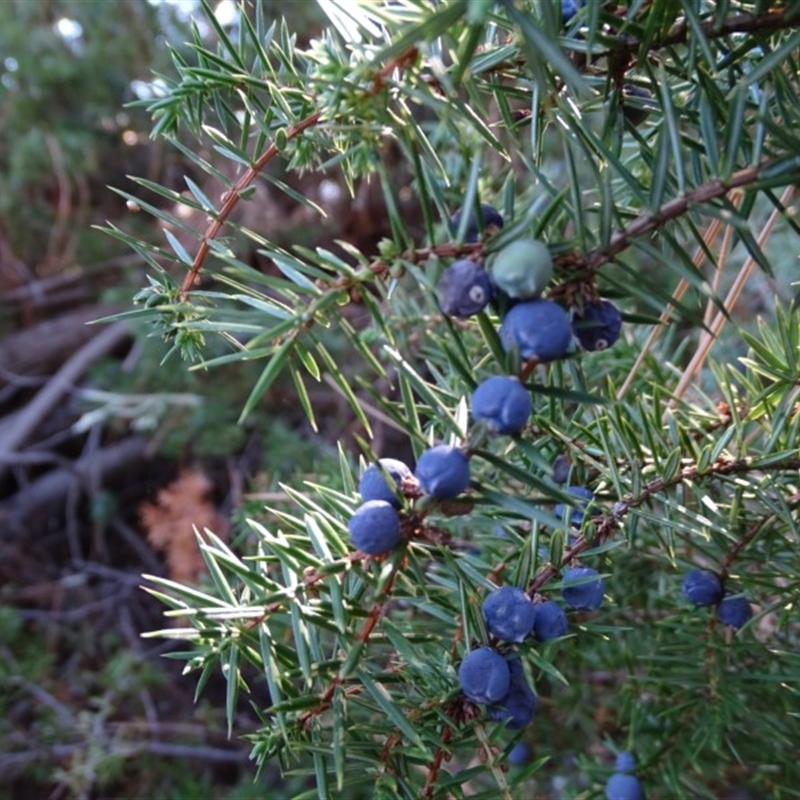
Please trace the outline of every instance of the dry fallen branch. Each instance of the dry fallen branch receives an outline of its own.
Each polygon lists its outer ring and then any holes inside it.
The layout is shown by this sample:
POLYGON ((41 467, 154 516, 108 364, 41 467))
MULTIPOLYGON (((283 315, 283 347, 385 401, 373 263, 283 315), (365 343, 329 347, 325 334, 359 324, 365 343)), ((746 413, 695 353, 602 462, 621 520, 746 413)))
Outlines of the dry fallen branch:
MULTIPOLYGON (((129 476, 143 464, 147 457, 147 441, 140 437, 129 437, 116 443, 92 451, 88 456, 47 473, 17 492, 14 496, 0 504, 0 525, 6 535, 30 535, 46 527, 48 521, 55 515, 63 514, 67 497, 73 492, 91 485, 100 485, 112 483, 123 475, 129 476)), ((0 469, 7 467, 8 463, 0 463, 0 469)))
POLYGON ((0 479, 4 476, 9 467, 9 457, 23 445, 46 416, 84 373, 94 364, 131 336, 130 328, 126 322, 118 322, 103 329, 77 351, 43 387, 29 404, 18 415, 13 428, 0 431, 0 479))
POLYGON ((4 337, 0 344, 0 389, 20 381, 26 383, 31 376, 39 379, 50 374, 97 335, 98 331, 87 323, 117 312, 122 307, 106 305, 84 305, 4 337))

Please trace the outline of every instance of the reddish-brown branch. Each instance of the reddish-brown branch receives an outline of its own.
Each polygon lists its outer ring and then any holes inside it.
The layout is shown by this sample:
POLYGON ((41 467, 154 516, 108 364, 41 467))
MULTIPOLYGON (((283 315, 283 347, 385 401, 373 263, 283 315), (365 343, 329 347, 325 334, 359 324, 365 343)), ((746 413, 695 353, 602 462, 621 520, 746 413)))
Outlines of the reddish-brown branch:
MULTIPOLYGON (((184 301, 188 293, 196 282, 203 263, 210 249, 210 242, 214 240, 239 201, 241 192, 245 190, 270 161, 280 152, 277 144, 274 140, 264 153, 242 175, 231 190, 226 193, 225 199, 220 209, 206 230, 204 234, 191 268, 184 279, 181 288, 181 297, 184 301)), ((321 118, 322 112, 316 111, 286 130, 285 135, 286 142, 290 141, 309 128, 317 124, 321 118)))
MULTIPOLYGON (((246 189, 264 168, 279 152, 276 139, 268 148, 240 178, 234 187, 228 192, 218 213, 212 221, 204 234, 191 268, 181 285, 181 299, 185 300, 187 295, 197 280, 201 268, 210 248, 210 242, 214 240, 239 201, 241 192, 246 189)), ((412 47, 390 61, 376 74, 372 89, 372 94, 377 94, 383 87, 383 80, 396 69, 403 69, 416 61, 419 52, 416 47, 412 47)), ((287 143, 318 123, 322 116, 322 110, 317 110, 300 121, 285 130, 285 142, 287 143)))
POLYGON ((760 520, 751 526, 735 544, 731 549, 722 563, 719 573, 720 580, 725 581, 728 576, 728 570, 732 564, 741 552, 764 528, 773 517, 770 516, 760 520))
MULTIPOLYGON (((800 16, 796 12, 791 14, 787 8, 779 11, 771 11, 757 15, 744 12, 731 15, 720 24, 715 20, 708 20, 699 26, 705 36, 709 39, 720 38, 735 33, 768 32, 793 27, 800 24, 800 16)), ((674 25, 667 35, 652 42, 649 46, 650 51, 686 42, 689 36, 695 29, 690 24, 688 20, 684 19, 674 25)), ((641 45, 640 40, 636 37, 624 35, 612 40, 611 49, 637 52, 641 45)))
MULTIPOLYGON (((383 589, 384 595, 388 598, 374 603, 357 637, 357 642, 361 645, 365 645, 381 616, 386 605, 399 567, 395 565, 383 589)), ((302 726, 307 726, 312 718, 323 713, 330 707, 337 687, 341 685, 345 678, 340 672, 336 674, 322 696, 318 704, 300 715, 299 721, 302 726)))
POLYGON ((442 763, 448 754, 446 747, 449 743, 452 737, 452 727, 448 724, 443 730, 441 738, 442 746, 438 747, 428 771, 424 787, 420 797, 424 800, 428 800, 433 797, 436 782, 442 763))
MULTIPOLYGON (((624 251, 635 238, 651 233, 666 223, 683 215, 692 207, 724 196, 732 190, 756 182, 765 170, 781 161, 780 157, 737 171, 727 180, 715 179, 696 187, 684 195, 667 202, 654 212, 643 214, 633 220, 626 228, 614 235, 606 246, 591 251, 584 255, 572 254, 554 257, 554 262, 558 265, 570 268, 582 268, 592 273, 624 251)), ((442 258, 455 258, 463 255, 480 257, 483 252, 484 243, 459 244, 449 242, 402 253, 398 260, 420 264, 435 256, 442 258)), ((351 291, 364 279, 357 277, 341 276, 329 282, 322 282, 318 284, 324 291, 306 306, 303 318, 312 324, 317 307, 323 302, 329 291, 351 291)), ((366 268, 372 276, 380 277, 388 275, 393 265, 382 259, 376 259, 366 268)), ((566 282, 550 291, 550 296, 567 295, 575 288, 572 282, 566 282)), ((523 380, 530 375, 537 362, 532 361, 523 366, 523 380)))
MULTIPOLYGON (((676 219, 686 213, 690 208, 724 196, 733 190, 756 182, 765 170, 781 161, 782 157, 763 161, 759 164, 745 168, 735 173, 728 179, 714 179, 698 186, 682 196, 671 199, 654 212, 643 214, 637 217, 627 226, 612 237, 607 245, 595 249, 584 255, 568 255, 554 258, 554 262, 559 265, 572 268, 583 268, 593 272, 611 260, 628 247, 633 239, 651 233, 670 221, 676 219)), ((570 286, 566 284, 552 291, 551 295, 567 293, 570 286)))
MULTIPOLYGON (((568 564, 586 550, 611 538, 618 522, 633 509, 642 505, 652 497, 672 487, 687 482, 702 480, 713 477, 744 473, 752 471, 788 471, 800 469, 800 458, 788 458, 784 461, 766 465, 753 465, 751 459, 728 460, 720 458, 703 471, 694 464, 683 469, 670 479, 657 478, 646 484, 643 491, 637 496, 628 496, 617 502, 611 512, 596 518, 596 534, 589 540, 580 535, 573 545, 565 549, 560 566, 548 563, 537 573, 528 588, 528 593, 531 597, 558 574, 561 567, 568 564)), ((758 533, 760 526, 748 532, 738 548, 729 555, 725 565, 758 533)))

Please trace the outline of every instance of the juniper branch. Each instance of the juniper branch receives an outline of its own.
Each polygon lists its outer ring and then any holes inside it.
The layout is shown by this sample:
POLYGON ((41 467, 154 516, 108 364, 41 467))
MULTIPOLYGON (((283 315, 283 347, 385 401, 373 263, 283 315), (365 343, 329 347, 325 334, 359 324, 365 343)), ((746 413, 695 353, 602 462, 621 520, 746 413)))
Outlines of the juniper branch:
MULTIPOLYGON (((331 706, 336 689, 342 684, 346 677, 340 670, 334 677, 322 696, 318 704, 300 715, 299 722, 304 727, 309 724, 312 718, 325 712, 331 706)), ((357 637, 358 646, 362 646, 367 643, 375 627, 382 615, 388 599, 374 603, 357 637)), ((396 563, 386 581, 383 591, 384 596, 389 597, 400 566, 396 563)))
MULTIPOLYGON (((653 496, 680 484, 714 477, 745 473, 753 471, 780 472, 800 469, 800 458, 796 457, 766 465, 753 463, 753 458, 733 459, 720 458, 703 471, 693 464, 681 470, 671 479, 657 478, 647 483, 642 493, 636 497, 628 496, 617 503, 610 514, 603 515, 597 529, 597 538, 601 543, 612 535, 614 526, 631 510, 640 506, 653 496)), ((586 542, 582 542, 581 551, 590 545, 586 542)))
MULTIPOLYGON (((795 10, 785 8, 778 11, 768 11, 761 14, 752 14, 745 12, 732 14, 720 23, 713 19, 701 23, 699 28, 708 39, 720 38, 736 33, 770 32, 800 26, 800 14, 795 10)), ((648 50, 656 50, 686 42, 695 29, 685 18, 677 22, 666 35, 650 43, 648 50)), ((610 49, 626 53, 630 56, 639 50, 641 42, 637 36, 621 35, 609 42, 610 49)))
MULTIPOLYGON (((800 169, 800 157, 786 152, 777 157, 764 160, 758 164, 738 170, 729 179, 715 178, 694 188, 682 196, 671 199, 654 212, 646 212, 637 217, 621 231, 612 236, 608 244, 597 248, 584 255, 569 254, 555 257, 553 263, 566 267, 582 267, 589 272, 595 272, 606 263, 612 260, 631 245, 633 240, 655 231, 667 223, 682 216, 694 207, 725 196, 734 189, 753 185, 771 169, 787 164, 787 159, 800 169)), ((552 290, 551 295, 565 294, 573 284, 568 282, 552 290)))
MULTIPOLYGON (((190 270, 185 277, 180 290, 181 300, 185 301, 189 292, 196 282, 206 256, 210 249, 210 242, 216 238, 226 221, 240 200, 241 194, 267 165, 280 152, 276 139, 242 175, 231 190, 226 193, 224 202, 204 233, 190 270)), ((285 135, 286 143, 320 122, 322 111, 316 111, 286 130, 285 135)))
MULTIPOLYGON (((721 476, 746 473, 753 471, 783 472, 800 469, 800 458, 796 457, 766 465, 754 464, 752 458, 734 459, 721 458, 702 471, 695 463, 682 469, 671 479, 657 478, 647 483, 641 493, 636 496, 629 495, 617 502, 610 513, 597 517, 595 534, 591 541, 581 534, 572 545, 565 548, 561 563, 556 565, 549 562, 541 568, 528 587, 528 594, 532 597, 557 575, 562 567, 567 565, 586 550, 611 538, 618 523, 632 510, 642 505, 653 497, 680 484, 721 476)), ((734 551, 738 553, 757 534, 758 528, 734 551)))
POLYGON ((748 528, 748 529, 732 548, 723 561, 719 573, 720 580, 724 581, 727 577, 729 568, 743 549, 759 535, 764 529, 767 524, 774 519, 774 514, 759 520, 748 528))

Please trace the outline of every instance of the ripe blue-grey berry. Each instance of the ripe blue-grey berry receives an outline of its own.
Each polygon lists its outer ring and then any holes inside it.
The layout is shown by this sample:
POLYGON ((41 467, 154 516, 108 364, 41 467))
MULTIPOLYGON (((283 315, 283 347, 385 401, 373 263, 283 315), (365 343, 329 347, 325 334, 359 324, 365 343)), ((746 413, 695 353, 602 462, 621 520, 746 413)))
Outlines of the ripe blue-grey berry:
POLYGON ((459 681, 463 692, 471 700, 477 703, 491 704, 500 701, 508 694, 511 681, 509 666, 505 659, 496 651, 488 647, 480 647, 466 655, 461 664, 458 671, 459 681))
POLYGON ((530 598, 525 592, 518 588, 510 586, 502 586, 490 593, 483 602, 482 610, 486 624, 490 632, 499 639, 509 642, 521 642, 531 633, 534 623, 536 612, 535 606, 530 598))
POLYGON ((616 772, 631 772, 635 767, 636 763, 634 755, 626 750, 617 755, 615 765, 616 772))
POLYGON ((569 348, 573 336, 568 313, 557 303, 546 299, 538 299, 520 303, 512 307, 504 318, 500 328, 500 336, 503 347, 507 351, 518 349, 522 359, 535 359, 540 362, 547 362, 563 357, 569 348))
POLYGON ((745 623, 751 619, 753 612, 749 602, 743 595, 730 595, 723 598, 716 606, 716 615, 720 622, 737 629, 741 628, 745 623))
POLYGON ((397 490, 401 488, 404 481, 413 477, 412 471, 404 462, 390 458, 383 458, 372 464, 365 470, 360 479, 358 489, 363 502, 371 500, 383 500, 399 508, 400 502, 397 496, 397 490), (386 481, 386 474, 393 482, 392 486, 386 481))
MULTIPOLYGON (((574 495, 579 500, 574 504, 579 507, 573 509, 570 515, 570 523, 572 527, 581 528, 585 514, 585 510, 594 498, 594 493, 586 487, 580 486, 571 486, 566 488, 567 493, 574 495)), ((554 511, 557 517, 562 518, 566 507, 564 504, 556 504, 554 511)))
POLYGON ((687 573, 683 580, 682 587, 683 594, 688 600, 696 605, 702 606, 715 605, 722 599, 724 592, 722 584, 718 576, 709 570, 698 569, 687 573))
POLYGON ((567 24, 577 13, 578 9, 578 5, 577 0, 561 0, 562 22, 563 24, 567 24))
POLYGON ((596 570, 590 567, 569 567, 563 574, 562 583, 567 584, 575 583, 577 585, 564 585, 562 589, 562 595, 566 603, 573 608, 577 609, 592 610, 596 609, 602 604, 604 592, 604 582, 596 570))
POLYGON ((358 507, 348 522, 348 529, 352 543, 359 550, 370 555, 381 555, 390 551, 401 541, 400 524, 398 512, 394 506, 384 500, 370 500, 358 507))
POLYGON ((606 785, 606 796, 607 800, 642 800, 643 795, 640 781, 636 776, 625 773, 614 773, 609 779, 606 785))
POLYGON ((512 299, 532 299, 540 296, 550 281, 553 271, 552 257, 548 248, 543 242, 532 239, 520 239, 511 243, 498 252, 492 261, 490 273, 493 284, 512 299))
POLYGON ((527 763, 530 757, 530 749, 526 742, 520 741, 515 744, 513 748, 509 752, 507 758, 509 763, 513 766, 522 766, 527 763))
POLYGON ((473 417, 477 420, 483 420, 491 431, 502 434, 515 434, 524 428, 532 412, 532 402, 530 394, 515 376, 493 376, 480 383, 473 393, 471 405, 473 417))
POLYGON ((558 484, 561 484, 566 482, 569 476, 571 465, 570 459, 567 455, 561 454, 554 459, 551 469, 551 477, 554 482, 558 484))
POLYGON ((427 450, 420 456, 415 469, 415 475, 423 492, 437 499, 447 499, 455 497, 468 487, 470 476, 469 460, 460 448, 447 445, 437 445, 427 450))
POLYGON ((470 259, 460 259, 444 270, 437 285, 437 293, 439 305, 443 313, 449 316, 464 318, 477 314, 487 306, 492 297, 492 286, 488 273, 480 266, 470 259))
MULTIPOLYGON (((493 232, 503 228, 504 221, 499 211, 489 204, 481 203, 479 207, 479 219, 472 208, 469 213, 464 239, 465 243, 474 243, 479 240, 481 231, 493 232)), ((459 209, 450 219, 451 234, 456 235, 462 219, 463 209, 459 209)))
POLYGON ((533 627, 533 634, 539 641, 546 641, 564 636, 568 629, 568 621, 565 613, 559 604, 554 601, 549 600, 535 605, 536 612, 533 627))
POLYGON ((502 722, 510 729, 518 730, 530 724, 532 720, 538 705, 538 698, 531 689, 527 682, 521 660, 517 657, 511 659, 507 662, 510 676, 510 685, 507 694, 498 702, 490 706, 487 710, 487 714, 493 721, 502 722))
POLYGON ((583 349, 587 351, 596 351, 603 350, 613 345, 619 337, 621 331, 622 317, 617 307, 608 300, 601 300, 597 302, 586 303, 581 313, 576 312, 573 321, 573 330, 583 349))
POLYGON ((649 117, 650 110, 637 103, 633 104, 629 102, 631 98, 638 98, 638 99, 652 102, 643 105, 652 105, 653 97, 652 93, 646 89, 632 84, 624 84, 622 91, 622 110, 624 118, 632 125, 636 127, 642 124, 649 117))

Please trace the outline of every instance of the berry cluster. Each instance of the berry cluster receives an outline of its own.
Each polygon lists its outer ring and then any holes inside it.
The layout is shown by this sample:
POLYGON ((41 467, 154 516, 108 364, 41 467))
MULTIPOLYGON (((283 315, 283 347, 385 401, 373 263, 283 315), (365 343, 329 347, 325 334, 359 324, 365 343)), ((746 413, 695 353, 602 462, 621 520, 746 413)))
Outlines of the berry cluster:
MULTIPOLYGON (((461 319, 481 313, 494 299, 498 308, 507 308, 499 332, 501 341, 507 352, 516 351, 524 361, 544 363, 563 358, 569 351, 575 338, 584 350, 595 351, 610 347, 619 338, 622 322, 621 314, 614 304, 604 299, 587 299, 573 309, 573 319, 560 303, 541 297, 553 276, 553 262, 548 247, 541 241, 530 238, 520 238, 505 246, 491 259, 488 270, 474 258, 461 258, 445 269, 437 285, 439 304, 444 314, 461 319)), ((489 235, 504 228, 504 222, 499 212, 489 204, 480 204, 476 212, 471 212, 466 220, 465 243, 477 243, 481 229, 489 235)), ((459 210, 450 221, 452 231, 457 232, 461 225, 463 211, 459 210)))
MULTIPOLYGON (((486 269, 475 257, 459 259, 445 269, 437 285, 438 303, 444 314, 454 317, 473 317, 493 303, 498 311, 504 311, 498 335, 506 352, 518 354, 525 374, 529 366, 566 357, 576 340, 584 351, 598 351, 613 344, 620 336, 622 319, 619 310, 607 299, 583 299, 569 313, 559 302, 542 297, 554 273, 548 246, 533 239, 520 239, 499 250, 486 269)), ((516 731, 530 725, 539 701, 527 679, 522 656, 515 647, 530 639, 542 642, 566 636, 570 622, 560 603, 514 586, 503 585, 487 594, 481 609, 490 640, 473 643, 458 668, 459 683, 465 699, 485 707, 486 717, 516 731)), ((433 503, 454 499, 469 488, 471 448, 440 444, 423 451, 413 471, 404 462, 383 457, 364 471, 358 487, 362 502, 347 523, 353 545, 368 556, 383 557, 407 539, 425 531, 424 518, 433 503)), ((496 375, 479 382, 471 397, 471 416, 479 429, 492 434, 519 435, 527 425, 533 410, 531 393, 517 375, 496 375)), ((720 621, 738 628, 751 617, 750 605, 738 595, 726 595, 719 577, 702 569, 688 574, 683 585, 685 595, 697 605, 716 605, 720 621)), ((561 570, 561 598, 569 609, 592 612, 603 604, 605 582, 597 570, 574 561, 561 570)), ((461 210, 450 221, 451 232, 472 244, 503 229, 503 217, 492 207, 483 203, 465 219, 461 210)), ((581 529, 595 499, 592 489, 574 484, 564 490, 574 501, 556 505, 554 511, 568 529, 581 529)), ((642 796, 639 779, 630 773, 634 765, 631 755, 623 752, 605 790, 608 799, 633 800, 642 796)), ((570 471, 555 463, 552 477, 556 483, 565 483, 570 471)))
MULTIPOLYGON (((541 363, 565 357, 576 338, 585 350, 598 350, 615 342, 621 331, 621 316, 609 301, 587 302, 574 312, 574 321, 560 303, 541 297, 553 275, 553 262, 546 244, 532 239, 520 239, 499 250, 487 270, 476 260, 465 258, 456 261, 444 271, 436 288, 440 307, 447 316, 468 317, 480 313, 492 302, 506 311, 498 333, 506 352, 516 351, 524 362, 541 363)), ((530 637, 542 642, 565 636, 569 620, 560 603, 535 595, 535 602, 522 588, 500 586, 485 597, 482 611, 491 642, 476 645, 462 660, 457 675, 465 698, 486 707, 486 716, 515 730, 529 725, 539 702, 527 679, 521 655, 513 648, 530 637)), ((427 505, 411 506, 414 501, 427 497, 435 501, 447 501, 467 490, 470 480, 470 450, 439 443, 421 454, 413 471, 402 461, 385 457, 367 467, 360 479, 358 488, 362 502, 347 523, 353 545, 368 556, 385 556, 409 536, 416 535, 427 505)), ((476 424, 491 434, 518 435, 527 425, 533 410, 531 393, 516 375, 495 375, 479 383, 471 397, 471 415, 476 424)), ((562 573, 562 601, 571 609, 594 610, 603 602, 604 582, 595 569, 574 563, 562 573)), ((483 203, 465 219, 461 210, 449 221, 453 236, 460 234, 471 244, 502 229, 505 223, 497 210, 483 203)), ((572 527, 581 528, 586 510, 595 497, 591 490, 576 485, 566 490, 576 498, 568 517, 572 527)), ((566 508, 559 504, 554 511, 562 517, 566 508)))
POLYGON ((717 574, 705 569, 696 569, 686 574, 682 584, 682 590, 684 595, 689 601, 698 606, 715 606, 717 619, 724 624, 736 629, 741 628, 752 616, 752 609, 748 600, 742 595, 726 591, 723 582, 717 574))
POLYGON ((360 479, 358 488, 362 503, 347 522, 351 540, 357 549, 371 556, 383 555, 394 549, 401 541, 401 508, 403 496, 427 495, 436 500, 446 500, 457 496, 467 489, 470 479, 469 460, 462 449, 442 444, 426 450, 419 459, 414 472, 404 463, 396 459, 384 458, 366 468, 360 479))
POLYGON ((462 661, 458 671, 459 681, 465 696, 474 702, 487 705, 487 715, 492 721, 502 722, 511 729, 522 729, 530 723, 538 705, 538 698, 528 684, 521 659, 516 654, 506 658, 495 649, 484 646, 471 651, 462 661))

